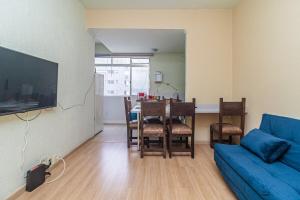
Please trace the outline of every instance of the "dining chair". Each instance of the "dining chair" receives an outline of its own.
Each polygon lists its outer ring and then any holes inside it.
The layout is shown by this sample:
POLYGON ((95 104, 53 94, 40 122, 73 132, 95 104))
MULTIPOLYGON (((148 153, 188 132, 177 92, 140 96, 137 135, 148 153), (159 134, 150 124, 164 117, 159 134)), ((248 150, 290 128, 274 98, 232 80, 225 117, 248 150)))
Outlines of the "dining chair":
POLYGON ((127 129, 127 146, 129 149, 131 145, 133 145, 137 144, 137 142, 133 142, 134 139, 137 139, 137 137, 133 137, 132 133, 133 131, 134 130, 138 128, 138 121, 136 120, 132 120, 131 117, 131 113, 132 105, 131 98, 129 97, 124 97, 125 113, 127 129))
POLYGON ((232 137, 235 136, 239 136, 241 140, 244 135, 245 119, 245 115, 246 98, 242 98, 242 101, 238 102, 224 102, 223 98, 220 98, 220 103, 219 122, 217 123, 211 124, 210 129, 210 145, 212 149, 215 143, 227 143, 232 144, 232 137), (239 125, 235 125, 232 123, 225 123, 224 121, 224 117, 239 117, 240 119, 240 123, 239 125), (216 140, 215 141, 214 136, 215 132, 218 136, 216 140), (228 137, 228 140, 224 140, 224 136, 228 137))
POLYGON ((191 153, 191 157, 194 158, 194 145, 195 123, 195 116, 196 100, 197 99, 193 98, 192 102, 174 102, 171 98, 170 105, 170 118, 171 119, 178 117, 183 117, 185 118, 190 117, 191 119, 191 125, 187 125, 187 120, 185 120, 185 122, 178 123, 174 123, 174 121, 170 120, 169 129, 168 141, 169 153, 169 157, 172 158, 173 151, 174 152, 189 152, 191 153), (186 143, 185 147, 176 147, 176 149, 173 145, 173 139, 177 139, 175 138, 186 138, 185 143, 186 143), (191 145, 189 145, 189 136, 191 139, 191 145))
MULTIPOLYGON (((148 116, 144 118, 144 123, 154 124, 161 123, 161 121, 160 116, 148 116)), ((160 97, 153 100, 144 100, 144 102, 160 102, 165 100, 161 100, 160 98, 160 97)))
POLYGON ((163 157, 166 158, 166 115, 165 117, 166 111, 166 105, 165 101, 154 102, 150 102, 142 101, 141 104, 141 122, 140 120, 141 128, 141 158, 145 157, 144 156, 144 152, 161 152, 163 153, 163 157), (157 138, 161 140, 162 140, 162 147, 156 147, 152 148, 150 145, 148 148, 145 148, 145 138, 157 138), (146 123, 145 124, 144 119, 149 116, 157 116, 161 117, 161 121, 156 123, 146 123))

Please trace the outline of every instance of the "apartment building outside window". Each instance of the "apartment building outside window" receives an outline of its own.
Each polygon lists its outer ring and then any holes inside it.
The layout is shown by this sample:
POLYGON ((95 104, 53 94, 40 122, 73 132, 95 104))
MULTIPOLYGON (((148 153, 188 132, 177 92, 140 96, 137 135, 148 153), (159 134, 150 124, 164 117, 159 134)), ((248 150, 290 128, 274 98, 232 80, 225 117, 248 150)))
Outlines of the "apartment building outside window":
POLYGON ((149 77, 149 71, 150 65, 149 58, 127 57, 96 57, 95 60, 96 72, 104 75, 104 96, 123 96, 136 95, 140 92, 149 93, 150 84, 149 77))

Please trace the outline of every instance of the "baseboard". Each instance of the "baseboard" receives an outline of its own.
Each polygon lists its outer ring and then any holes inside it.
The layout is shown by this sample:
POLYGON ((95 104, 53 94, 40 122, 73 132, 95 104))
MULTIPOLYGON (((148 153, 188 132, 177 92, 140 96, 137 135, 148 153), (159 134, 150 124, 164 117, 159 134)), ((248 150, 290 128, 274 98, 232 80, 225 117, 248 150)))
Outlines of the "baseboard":
POLYGON ((98 135, 104 131, 102 130, 101 130, 95 134, 94 137, 98 135))
MULTIPOLYGON (((14 200, 21 196, 25 191, 26 193, 25 189, 26 185, 25 184, 19 188, 12 194, 7 197, 7 200, 14 200)), ((67 154, 62 158, 66 159, 67 158, 76 151, 87 143, 95 137, 97 136, 97 134, 89 138, 81 144, 67 154)), ((49 172, 50 171, 56 167, 57 167, 57 166, 59 162, 58 162, 54 164, 49 168, 49 172)), ((101 130, 98 134, 101 132, 102 132, 101 130)))

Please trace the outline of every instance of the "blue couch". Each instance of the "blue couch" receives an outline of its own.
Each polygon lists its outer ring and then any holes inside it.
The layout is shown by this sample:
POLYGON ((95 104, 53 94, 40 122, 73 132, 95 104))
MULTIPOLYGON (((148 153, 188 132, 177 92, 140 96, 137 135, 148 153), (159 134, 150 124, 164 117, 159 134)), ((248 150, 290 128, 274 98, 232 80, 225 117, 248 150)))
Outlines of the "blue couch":
POLYGON ((237 197, 242 200, 300 200, 300 120, 266 114, 264 114, 261 121, 260 130, 282 139, 288 140, 291 145, 290 149, 278 160, 270 164, 265 162, 260 158, 246 149, 239 145, 232 145, 216 144, 214 155, 215 161, 225 180, 237 197))

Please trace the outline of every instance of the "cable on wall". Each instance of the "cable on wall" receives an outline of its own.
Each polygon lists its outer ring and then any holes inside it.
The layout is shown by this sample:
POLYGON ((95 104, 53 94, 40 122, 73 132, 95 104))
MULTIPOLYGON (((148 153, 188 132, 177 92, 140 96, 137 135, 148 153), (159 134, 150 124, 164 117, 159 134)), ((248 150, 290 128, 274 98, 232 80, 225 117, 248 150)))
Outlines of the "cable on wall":
POLYGON ((95 72, 94 75, 90 85, 88 89, 85 94, 83 103, 77 104, 72 105, 67 107, 64 107, 62 104, 58 103, 58 105, 61 109, 63 111, 69 110, 75 107, 77 107, 84 106, 86 103, 87 97, 89 93, 92 88, 93 84, 94 86, 95 78, 95 72))
MULTIPOLYGON (((25 122, 29 121, 28 122, 32 121, 36 119, 41 115, 42 111, 41 109, 38 114, 32 118, 30 119, 26 118, 28 119, 24 119, 17 114, 15 114, 16 117, 22 121, 27 121, 25 122)), ((27 113, 28 115, 28 112, 27 113)))
POLYGON ((26 130, 24 136, 24 145, 21 152, 22 158, 21 168, 23 171, 25 160, 25 154, 28 144, 28 137, 27 139, 29 132, 30 126, 28 118, 28 111, 26 114, 26 130))
POLYGON ((175 86, 170 83, 166 82, 162 82, 160 83, 159 84, 159 85, 156 89, 156 95, 160 94, 159 93, 159 89, 160 89, 162 85, 164 85, 174 90, 173 96, 175 94, 179 95, 178 94, 179 89, 175 87, 175 86))
POLYGON ((40 110, 38 114, 32 118, 30 120, 29 117, 29 112, 26 112, 26 119, 25 119, 21 117, 17 114, 15 114, 16 117, 22 121, 26 122, 26 128, 24 136, 24 143, 23 147, 21 151, 21 155, 22 159, 21 164, 21 170, 25 169, 24 168, 25 160, 25 154, 28 144, 28 138, 30 127, 30 123, 28 123, 36 119, 41 115, 42 111, 40 110))

